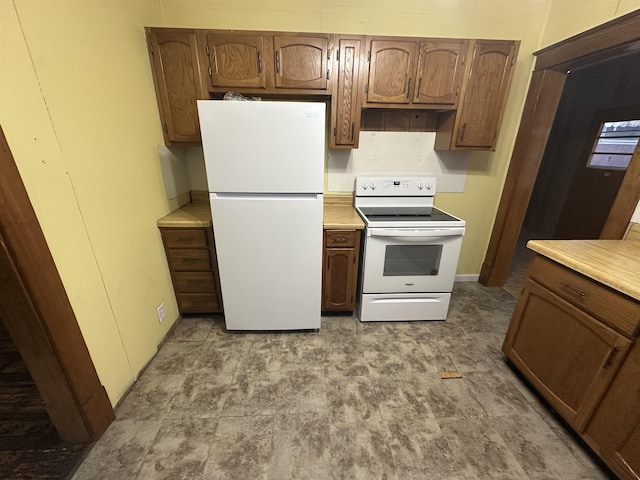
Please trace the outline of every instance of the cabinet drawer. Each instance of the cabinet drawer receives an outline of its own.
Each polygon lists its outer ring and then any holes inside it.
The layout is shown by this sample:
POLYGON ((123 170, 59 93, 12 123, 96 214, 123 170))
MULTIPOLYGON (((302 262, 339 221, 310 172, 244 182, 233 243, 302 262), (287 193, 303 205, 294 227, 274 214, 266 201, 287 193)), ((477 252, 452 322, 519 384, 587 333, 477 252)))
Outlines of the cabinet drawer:
POLYGON ((352 230, 326 230, 325 233, 326 237, 325 246, 329 248, 332 247, 355 247, 356 231, 352 230))
POLYGON ((206 229, 197 229, 177 228, 175 229, 163 229, 163 233, 165 244, 167 248, 208 248, 206 229))
POLYGON ((176 293, 192 293, 215 292, 216 288, 214 278, 214 274, 211 272, 176 272, 174 276, 176 293))
POLYGON ((535 256, 528 270, 528 275, 564 299, 600 319, 609 326, 630 338, 637 336, 640 329, 640 303, 637 302, 563 266, 539 256, 535 256))
POLYGON ((183 313, 209 313, 221 311, 221 306, 216 293, 184 293, 176 295, 178 302, 180 311, 183 313))
POLYGON ((186 249, 182 250, 168 250, 168 259, 171 271, 208 271, 212 270, 212 263, 208 250, 197 250, 186 249))

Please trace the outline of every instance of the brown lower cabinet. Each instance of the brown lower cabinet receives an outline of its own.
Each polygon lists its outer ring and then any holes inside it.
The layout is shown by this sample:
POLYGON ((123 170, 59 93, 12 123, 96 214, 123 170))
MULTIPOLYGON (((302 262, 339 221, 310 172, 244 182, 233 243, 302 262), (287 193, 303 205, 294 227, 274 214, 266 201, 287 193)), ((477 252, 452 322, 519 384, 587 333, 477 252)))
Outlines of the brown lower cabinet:
POLYGON ((166 227, 160 227, 161 234, 165 250, 178 307, 181 314, 200 313, 217 313, 222 312, 222 306, 213 233, 211 227, 170 228, 166 227))
POLYGON ((640 318, 640 302, 607 287, 544 257, 537 255, 531 263, 503 345, 503 351, 512 363, 530 382, 549 403, 620 478, 637 480, 640 476, 640 344, 636 341, 640 318))
POLYGON ((322 311, 353 311, 355 306, 355 300, 359 258, 360 230, 324 230, 323 277, 322 311))

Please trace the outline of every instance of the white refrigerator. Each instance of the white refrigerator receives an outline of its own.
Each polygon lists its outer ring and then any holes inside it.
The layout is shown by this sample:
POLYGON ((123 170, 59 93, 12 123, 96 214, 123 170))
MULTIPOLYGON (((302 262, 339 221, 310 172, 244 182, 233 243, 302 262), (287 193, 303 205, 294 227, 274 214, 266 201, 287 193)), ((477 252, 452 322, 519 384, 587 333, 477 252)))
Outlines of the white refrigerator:
POLYGON ((323 203, 325 144, 325 104, 317 102, 231 101, 198 100, 198 108, 209 191, 226 327, 230 330, 291 330, 320 328, 322 269, 323 203))

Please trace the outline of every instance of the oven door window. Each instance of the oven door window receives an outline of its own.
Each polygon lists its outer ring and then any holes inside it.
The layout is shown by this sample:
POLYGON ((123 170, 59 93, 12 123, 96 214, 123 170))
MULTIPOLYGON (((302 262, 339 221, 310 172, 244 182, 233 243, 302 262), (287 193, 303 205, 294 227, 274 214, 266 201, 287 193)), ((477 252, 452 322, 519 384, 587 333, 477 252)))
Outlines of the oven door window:
POLYGON ((430 236, 374 235, 375 231, 366 237, 364 249, 362 289, 364 293, 435 292, 449 292, 453 285, 463 236, 430 236))
POLYGON ((442 253, 442 245, 386 245, 383 270, 383 276, 433 276, 438 275, 442 253))

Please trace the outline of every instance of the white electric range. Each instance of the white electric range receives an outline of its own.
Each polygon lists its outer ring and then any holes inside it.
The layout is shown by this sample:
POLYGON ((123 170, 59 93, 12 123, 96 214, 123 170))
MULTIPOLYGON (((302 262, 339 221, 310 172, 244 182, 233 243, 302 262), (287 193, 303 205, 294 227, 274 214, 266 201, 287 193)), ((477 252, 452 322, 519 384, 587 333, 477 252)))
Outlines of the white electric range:
POLYGON ((436 189, 436 178, 432 176, 361 176, 356 179, 355 208, 365 223, 365 234, 359 308, 360 321, 376 321, 446 320, 447 314, 465 228, 464 221, 433 206, 436 189))

